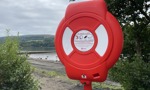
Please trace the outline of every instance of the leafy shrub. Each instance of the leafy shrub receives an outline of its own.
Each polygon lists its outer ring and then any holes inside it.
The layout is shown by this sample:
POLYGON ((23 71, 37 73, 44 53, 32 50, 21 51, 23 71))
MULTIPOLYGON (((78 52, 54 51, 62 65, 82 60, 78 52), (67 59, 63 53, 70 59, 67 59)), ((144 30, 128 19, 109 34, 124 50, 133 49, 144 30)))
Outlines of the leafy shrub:
POLYGON ((26 60, 28 59, 23 55, 19 55, 18 52, 19 52, 18 47, 19 47, 18 40, 15 38, 13 38, 13 39, 8 36, 3 44, 0 45, 0 90, 38 90, 37 80, 36 82, 32 76, 32 69, 29 63, 26 60))
POLYGON ((139 57, 135 55, 136 56, 132 57, 129 61, 129 59, 125 59, 119 60, 119 61, 115 66, 115 67, 111 69, 110 74, 110 78, 114 80, 115 81, 119 82, 125 89, 126 90, 150 90, 150 62, 145 63, 143 59, 144 58, 139 57))

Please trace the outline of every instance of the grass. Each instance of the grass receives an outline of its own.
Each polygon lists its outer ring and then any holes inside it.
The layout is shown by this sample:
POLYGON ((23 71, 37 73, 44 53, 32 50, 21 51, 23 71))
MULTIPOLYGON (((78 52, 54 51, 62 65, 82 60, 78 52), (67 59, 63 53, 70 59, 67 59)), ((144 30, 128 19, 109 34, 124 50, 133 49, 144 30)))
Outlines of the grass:
POLYGON ((52 77, 61 76, 61 74, 55 71, 51 71, 45 70, 34 68, 34 73, 36 73, 43 76, 48 77, 52 77))
POLYGON ((104 89, 109 90, 124 90, 123 86, 122 88, 121 85, 119 86, 109 84, 104 82, 100 83, 95 82, 92 84, 94 89, 100 89, 101 87, 101 90, 106 90, 104 89))

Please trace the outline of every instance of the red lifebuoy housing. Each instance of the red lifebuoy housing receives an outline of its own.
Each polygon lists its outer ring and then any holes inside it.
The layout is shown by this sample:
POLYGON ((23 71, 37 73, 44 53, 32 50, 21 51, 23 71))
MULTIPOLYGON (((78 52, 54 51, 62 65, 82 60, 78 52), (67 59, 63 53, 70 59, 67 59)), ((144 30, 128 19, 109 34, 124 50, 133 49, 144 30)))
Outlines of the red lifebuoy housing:
POLYGON ((55 38, 55 45, 57 54, 61 61, 64 65, 66 70, 66 72, 69 78, 82 81, 87 81, 91 82, 92 81, 101 82, 105 80, 106 80, 107 74, 109 69, 115 64, 119 57, 122 50, 123 44, 123 37, 121 28, 118 22, 112 14, 108 12, 106 5, 104 1, 105 0, 90 0, 92 1, 87 1, 75 3, 70 4, 67 8, 66 13, 64 17, 58 27, 55 38))

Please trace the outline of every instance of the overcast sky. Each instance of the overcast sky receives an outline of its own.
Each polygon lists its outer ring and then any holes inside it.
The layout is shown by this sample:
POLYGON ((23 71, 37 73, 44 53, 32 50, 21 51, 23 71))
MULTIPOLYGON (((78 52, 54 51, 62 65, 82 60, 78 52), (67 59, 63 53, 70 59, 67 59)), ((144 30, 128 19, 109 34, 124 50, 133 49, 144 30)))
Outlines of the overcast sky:
POLYGON ((66 8, 69 3, 69 0, 0 0, 0 37, 6 35, 6 29, 10 29, 10 35, 17 35, 18 31, 20 35, 24 35, 39 34, 55 34, 57 27, 61 19, 63 18, 65 11, 66 8))

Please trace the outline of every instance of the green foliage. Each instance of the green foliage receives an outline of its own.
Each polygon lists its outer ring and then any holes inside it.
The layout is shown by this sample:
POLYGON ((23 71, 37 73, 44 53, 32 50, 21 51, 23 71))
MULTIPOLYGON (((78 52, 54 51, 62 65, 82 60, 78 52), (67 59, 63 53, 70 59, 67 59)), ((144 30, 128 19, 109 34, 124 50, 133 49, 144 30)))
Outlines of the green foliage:
MULTIPOLYGON (((23 35, 25 36, 21 36, 17 37, 19 38, 19 44, 20 50, 37 51, 40 51, 45 50, 43 51, 50 50, 54 50, 54 35, 23 35)), ((5 39, 5 37, 0 37, 0 43, 3 43, 5 39)), ((16 36, 11 36, 11 38, 16 38, 16 36)))
POLYGON ((110 78, 111 78, 115 81, 120 82, 126 90, 149 90, 150 88, 150 63, 145 63, 143 59, 144 58, 140 58, 137 56, 135 56, 130 59, 131 60, 125 59, 119 60, 119 61, 115 66, 110 72, 110 78), (131 62, 132 61, 134 62, 131 62))
POLYGON ((114 85, 106 83, 105 82, 101 83, 94 82, 93 84, 92 82, 92 88, 93 86, 94 90, 96 89, 97 90, 125 90, 119 85, 114 85))
POLYGON ((150 5, 149 0, 104 0, 107 2, 109 11, 112 12, 113 15, 117 17, 122 27, 124 34, 124 46, 122 54, 123 56, 116 65, 110 72, 110 78, 122 84, 125 89, 128 90, 149 90, 150 88, 150 10, 150 5))
POLYGON ((55 71, 49 71, 40 69, 36 69, 35 67, 35 71, 33 71, 43 76, 49 77, 53 77, 60 76, 63 75, 55 71))
POLYGON ((111 13, 118 18, 121 24, 130 24, 132 22, 143 22, 141 23, 137 23, 140 24, 148 24, 150 21, 150 16, 149 18, 150 12, 148 14, 148 11, 150 8, 149 0, 104 0, 107 2, 108 8, 111 13))
POLYGON ((15 39, 11 39, 10 37, 7 37, 5 43, 1 44, 0 45, 0 90, 38 90, 38 86, 36 81, 33 78, 31 74, 32 74, 32 69, 29 64, 26 60, 26 57, 22 55, 18 55, 19 50, 18 49, 19 43, 18 45, 18 41, 15 37, 15 39))
POLYGON ((27 48, 33 50, 40 49, 40 47, 42 51, 42 49, 45 50, 54 50, 54 36, 52 35, 28 35, 26 36, 22 36, 18 37, 20 38, 20 45, 21 49, 26 50, 27 48))
POLYGON ((145 62, 149 62, 150 60, 148 58, 150 51, 150 45, 149 47, 150 43, 150 35, 149 37, 150 33, 150 28, 146 27, 142 29, 141 28, 140 34, 138 34, 134 33, 136 32, 136 28, 135 30, 136 26, 135 28, 134 25, 129 25, 125 27, 124 28, 124 48, 123 53, 126 57, 131 58, 136 54, 138 54, 138 55, 143 57, 145 59, 143 59, 145 62))

